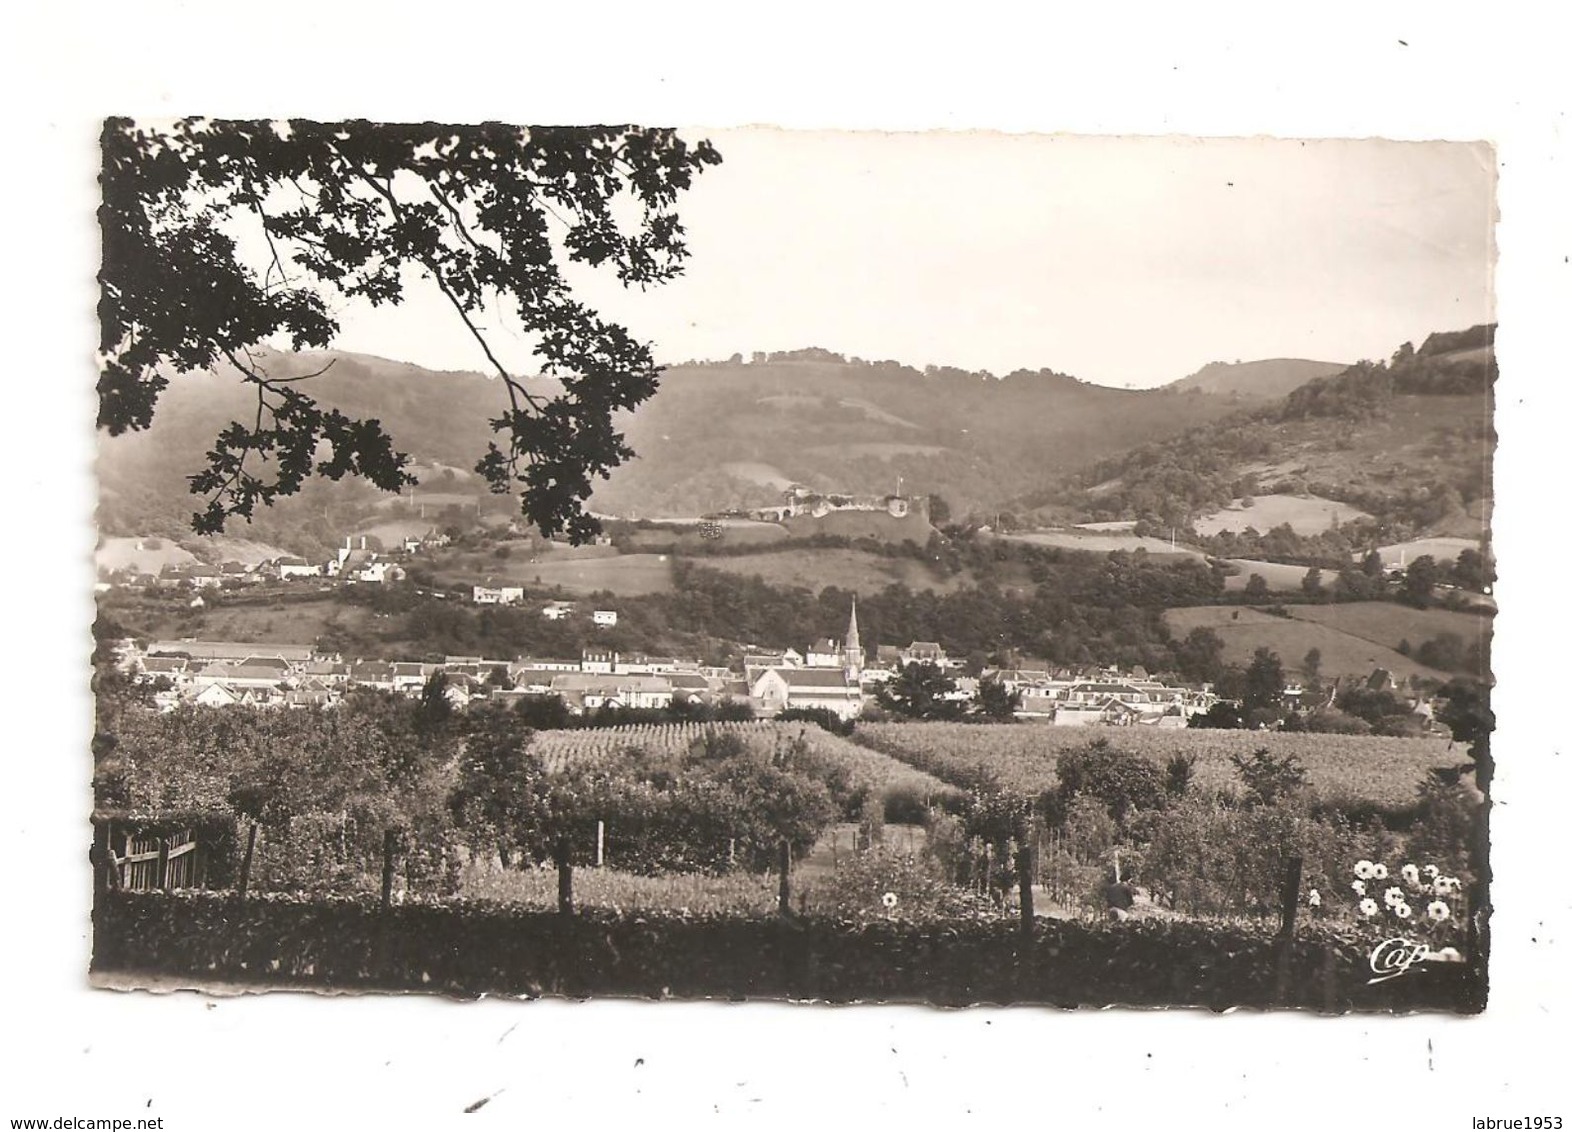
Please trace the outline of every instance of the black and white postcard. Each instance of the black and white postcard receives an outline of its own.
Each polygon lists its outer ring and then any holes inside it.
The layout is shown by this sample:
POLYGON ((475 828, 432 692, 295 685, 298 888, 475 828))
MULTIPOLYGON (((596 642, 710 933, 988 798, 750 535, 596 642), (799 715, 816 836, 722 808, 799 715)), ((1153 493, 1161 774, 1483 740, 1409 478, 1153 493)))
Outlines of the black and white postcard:
POLYGON ((48 679, 91 694, 30 756, 68 767, 55 886, 79 897, 79 918, 39 928, 81 938, 72 975, 116 1052, 81 1032, 92 1110, 29 1092, 28 1127, 185 1127, 220 1114, 173 1098, 165 1064, 231 1065, 237 1120, 258 1082, 238 1028, 285 1026, 280 1089, 252 1114, 290 1120, 289 1089, 321 1098, 340 1077, 415 1116, 566 1114, 596 1098, 727 1115, 776 1102, 794 1067, 855 1098, 863 1065, 899 1105, 962 1114, 973 1090, 1010 1092, 1062 1070, 1086 1084, 1068 1111, 1095 1115, 1141 1078, 1160 1091, 1199 1076, 1206 1042, 1238 1064, 1238 1114, 1265 1120, 1270 1090, 1350 1073, 1396 1113, 1380 1074, 1447 1075, 1455 1104, 1415 1100, 1412 1111, 1467 1127, 1559 1128, 1542 1081, 1510 1083, 1505 1059, 1477 1060, 1481 1027, 1531 1011, 1561 896, 1521 824, 1552 754, 1523 708, 1554 712, 1553 676, 1516 654, 1554 617, 1512 572, 1537 554, 1520 533, 1535 492, 1524 405, 1550 374, 1514 336, 1511 238, 1513 128, 1231 127, 1153 118, 721 115, 690 99, 570 113, 549 102, 196 101, 125 97, 75 121, 79 325, 70 423, 87 439, 75 590, 83 647, 48 679), (1309 1061, 1261 1052, 1293 1027, 1309 1061), (953 1049, 968 1075, 940 1088, 953 1049), (128 1057, 153 1074, 133 1096, 128 1057))

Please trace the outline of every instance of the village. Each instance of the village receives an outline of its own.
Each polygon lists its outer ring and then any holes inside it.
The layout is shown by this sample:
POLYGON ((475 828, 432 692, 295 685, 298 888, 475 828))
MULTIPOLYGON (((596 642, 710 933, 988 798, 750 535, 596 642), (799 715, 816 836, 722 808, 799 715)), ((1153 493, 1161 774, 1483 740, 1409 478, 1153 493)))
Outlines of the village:
MULTIPOLYGON (((827 711, 842 720, 858 719, 903 665, 930 665, 942 672, 950 689, 941 695, 961 706, 975 701, 983 681, 994 680, 1019 697, 1016 718, 1065 726, 1132 725, 1181 728, 1219 702, 1209 685, 1183 686, 1152 679, 1141 669, 987 668, 973 676, 936 641, 862 647, 854 603, 844 640, 819 639, 805 648, 747 650, 737 667, 708 666, 689 658, 623 653, 588 647, 576 658, 448 656, 442 661, 359 660, 321 651, 314 646, 183 639, 121 644, 119 665, 139 683, 151 687, 154 704, 166 712, 181 706, 331 707, 352 689, 365 688, 419 697, 440 672, 445 696, 458 708, 477 700, 558 699, 572 716, 608 709, 667 709, 677 705, 745 705, 755 716, 772 717, 788 711, 827 711)), ((553 601, 542 606, 541 616, 553 619, 584 615, 573 602, 553 601)), ((615 610, 589 610, 597 625, 615 625, 615 610)), ((1284 696, 1296 701, 1304 689, 1290 685, 1284 696)))

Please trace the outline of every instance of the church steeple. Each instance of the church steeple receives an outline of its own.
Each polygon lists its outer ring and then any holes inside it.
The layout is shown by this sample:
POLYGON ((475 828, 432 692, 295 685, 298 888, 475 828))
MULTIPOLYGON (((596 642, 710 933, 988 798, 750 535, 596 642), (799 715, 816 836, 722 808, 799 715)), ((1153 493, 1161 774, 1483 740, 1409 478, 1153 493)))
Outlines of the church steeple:
POLYGON ((863 663, 863 656, 856 616, 855 594, 852 598, 850 619, 844 645, 845 666, 849 677, 854 680, 859 677, 863 663))

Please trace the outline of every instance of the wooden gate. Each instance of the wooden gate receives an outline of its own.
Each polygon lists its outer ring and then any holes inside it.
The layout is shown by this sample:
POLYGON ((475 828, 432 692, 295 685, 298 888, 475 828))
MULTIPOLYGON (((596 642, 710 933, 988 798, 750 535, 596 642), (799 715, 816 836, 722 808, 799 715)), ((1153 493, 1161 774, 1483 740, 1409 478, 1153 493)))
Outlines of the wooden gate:
POLYGON ((111 835, 109 847, 109 882, 112 887, 127 890, 169 890, 204 886, 206 878, 198 842, 188 829, 164 835, 122 833, 111 835))

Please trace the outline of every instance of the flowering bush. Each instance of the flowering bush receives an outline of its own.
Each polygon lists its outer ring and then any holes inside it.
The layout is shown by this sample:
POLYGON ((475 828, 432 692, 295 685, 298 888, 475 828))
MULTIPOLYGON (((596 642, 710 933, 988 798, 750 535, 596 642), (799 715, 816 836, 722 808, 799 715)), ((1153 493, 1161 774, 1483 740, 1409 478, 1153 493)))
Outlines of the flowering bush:
POLYGON ((1384 863, 1361 858, 1353 867, 1353 877, 1349 885, 1355 918, 1375 929, 1424 938, 1428 942, 1451 942, 1466 919, 1462 906, 1463 885, 1459 878, 1446 875, 1435 864, 1404 863, 1393 877, 1384 863))

